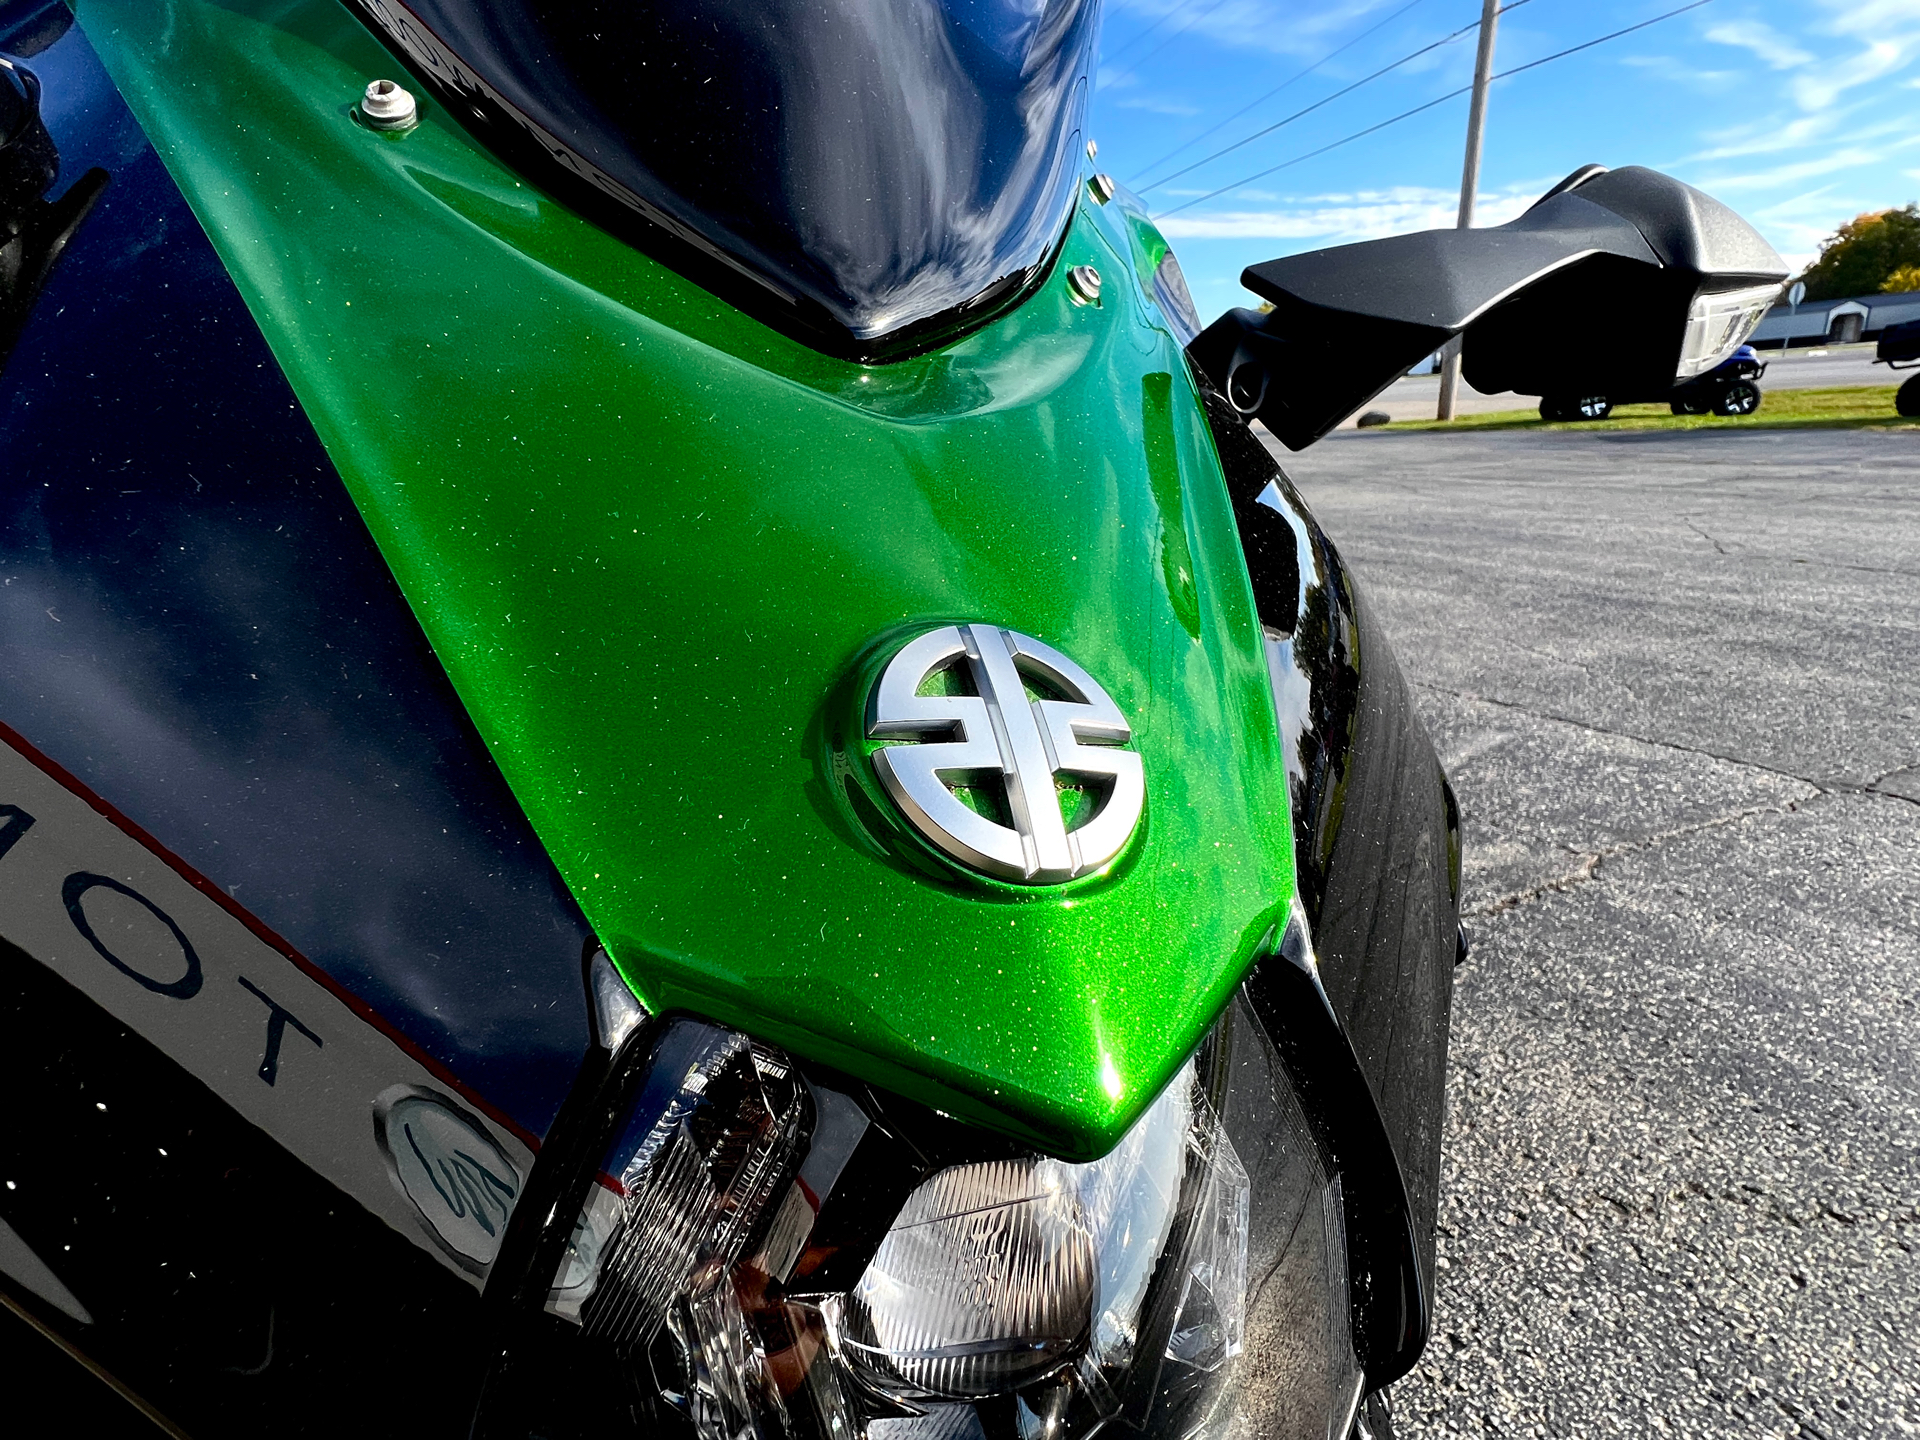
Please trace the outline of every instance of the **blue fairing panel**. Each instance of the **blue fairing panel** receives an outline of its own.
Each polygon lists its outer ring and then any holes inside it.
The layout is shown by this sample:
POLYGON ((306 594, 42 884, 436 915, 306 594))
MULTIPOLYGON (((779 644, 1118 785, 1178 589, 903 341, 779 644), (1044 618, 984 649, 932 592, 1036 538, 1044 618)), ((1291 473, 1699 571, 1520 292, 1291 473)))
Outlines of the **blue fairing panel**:
POLYGON ((0 370, 0 721, 173 859, 223 892, 223 906, 296 953, 470 1101, 536 1146, 558 1110, 587 1042, 579 967, 588 929, 478 738, 228 275, 84 39, 57 5, 0 3, 0 51, 29 45, 60 167, 52 201, 98 166, 108 177, 100 200, 72 237, 0 370))

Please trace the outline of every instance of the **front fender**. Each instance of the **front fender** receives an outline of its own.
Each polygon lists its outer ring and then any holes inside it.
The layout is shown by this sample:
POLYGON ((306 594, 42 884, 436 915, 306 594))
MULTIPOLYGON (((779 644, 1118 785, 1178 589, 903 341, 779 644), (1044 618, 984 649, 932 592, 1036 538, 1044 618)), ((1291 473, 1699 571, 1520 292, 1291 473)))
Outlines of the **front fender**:
POLYGON ((1265 637, 1288 773, 1298 893, 1313 933, 1322 986, 1359 1064, 1404 1179, 1406 1218, 1417 1256, 1419 1309, 1404 1325, 1378 1319, 1378 1328, 1402 1337, 1391 1360, 1377 1355, 1368 1363, 1369 1384, 1385 1384, 1410 1365, 1425 1339, 1432 1288, 1440 1139, 1453 971, 1458 952, 1459 841, 1457 807, 1392 650, 1354 576, 1276 461, 1224 397, 1203 385, 1204 400, 1231 494, 1265 637))

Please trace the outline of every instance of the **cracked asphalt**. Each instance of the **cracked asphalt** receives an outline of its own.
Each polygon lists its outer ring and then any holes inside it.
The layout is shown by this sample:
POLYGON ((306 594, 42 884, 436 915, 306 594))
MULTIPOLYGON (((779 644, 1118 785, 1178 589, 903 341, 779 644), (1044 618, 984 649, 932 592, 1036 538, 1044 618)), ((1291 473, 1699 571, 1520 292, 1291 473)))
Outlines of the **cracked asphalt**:
POLYGON ((1298 456, 1277 452, 1381 613, 1460 797, 1467 834, 1465 900, 1475 947, 1457 979, 1434 1343, 1393 1395, 1401 1434, 1882 1437, 1920 1434, 1920 668, 1920 437, 1893 432, 1694 432, 1682 434, 1339 434, 1298 456))

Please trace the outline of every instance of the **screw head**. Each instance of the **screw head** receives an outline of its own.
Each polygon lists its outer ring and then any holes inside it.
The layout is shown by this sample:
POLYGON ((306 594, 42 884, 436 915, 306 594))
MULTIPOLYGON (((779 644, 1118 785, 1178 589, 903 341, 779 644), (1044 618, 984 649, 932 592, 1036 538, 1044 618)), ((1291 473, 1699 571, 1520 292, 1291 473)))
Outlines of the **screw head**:
POLYGON ((1070 293, 1076 303, 1089 304, 1098 302, 1103 281, 1094 266, 1082 264, 1074 266, 1068 271, 1067 280, 1070 293))
POLYGON ((1088 181, 1089 191, 1102 206, 1112 200, 1118 188, 1111 176, 1104 174, 1094 174, 1088 181))
POLYGON ((410 92, 391 80, 377 79, 367 84, 359 109, 360 119, 372 129, 392 131, 411 129, 419 122, 417 101, 410 92))

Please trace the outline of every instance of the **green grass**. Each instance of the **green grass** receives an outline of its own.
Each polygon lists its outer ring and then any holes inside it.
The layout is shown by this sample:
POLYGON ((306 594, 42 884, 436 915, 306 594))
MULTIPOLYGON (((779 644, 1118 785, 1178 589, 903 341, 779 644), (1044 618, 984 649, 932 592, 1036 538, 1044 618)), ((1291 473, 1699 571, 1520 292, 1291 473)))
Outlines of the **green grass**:
POLYGON ((1893 398, 1897 386, 1858 386, 1827 389, 1766 391, 1763 384, 1763 401, 1758 411, 1746 417, 1674 416, 1665 403, 1627 405, 1616 408, 1606 422, 1543 422, 1533 408, 1467 416, 1451 421, 1396 421, 1382 430, 1576 430, 1602 432, 1615 430, 1652 431, 1713 429, 1920 429, 1920 419, 1901 418, 1894 411, 1893 398))

